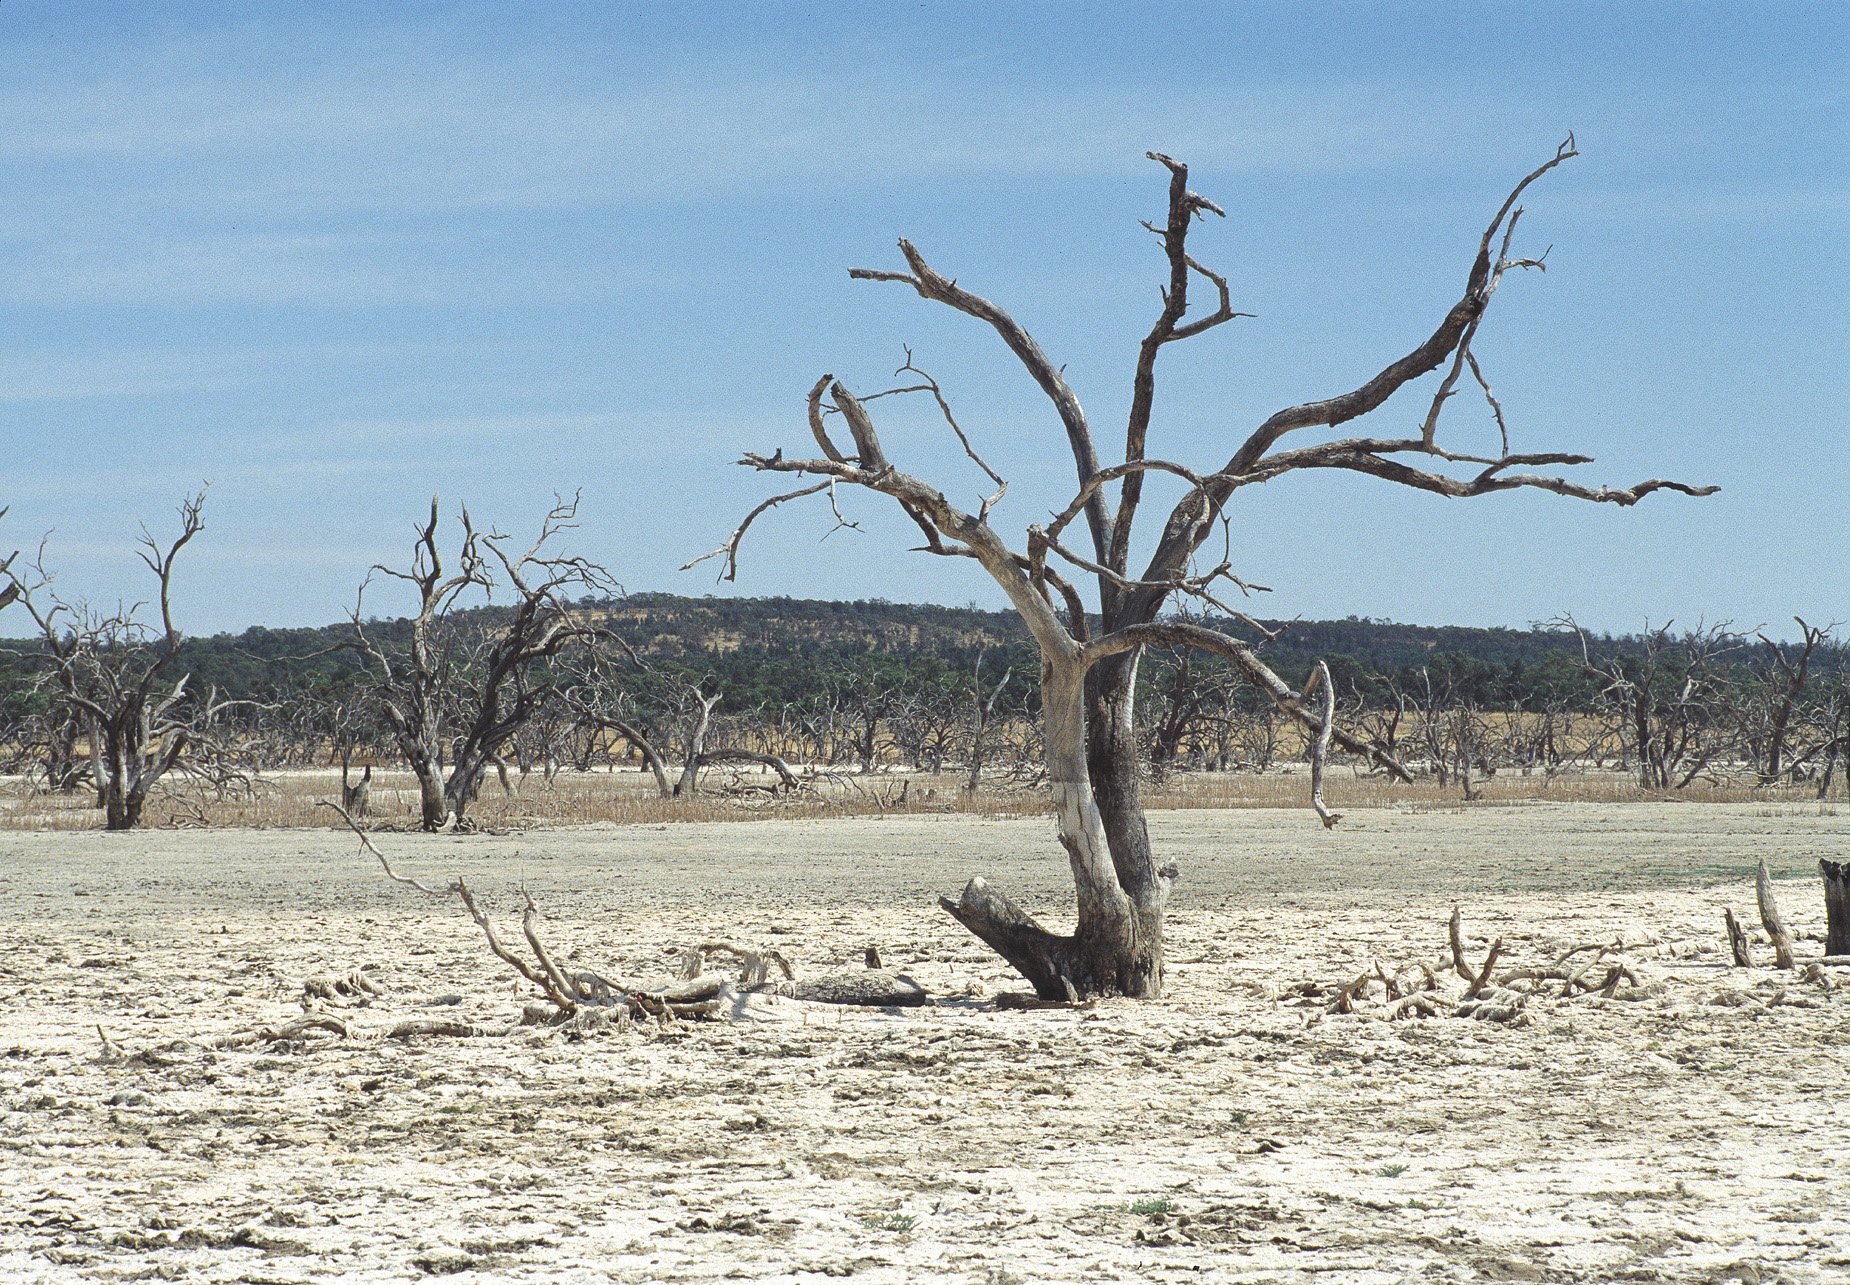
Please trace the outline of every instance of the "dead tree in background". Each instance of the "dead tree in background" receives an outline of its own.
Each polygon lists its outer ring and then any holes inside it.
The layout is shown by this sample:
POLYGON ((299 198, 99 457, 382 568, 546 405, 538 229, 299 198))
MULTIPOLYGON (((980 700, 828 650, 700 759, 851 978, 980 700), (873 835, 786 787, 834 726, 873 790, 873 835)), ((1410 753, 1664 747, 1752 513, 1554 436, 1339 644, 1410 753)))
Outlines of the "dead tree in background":
POLYGON ((1824 754, 1824 762, 1819 774, 1817 797, 1820 801, 1828 798, 1833 776, 1840 762, 1846 763, 1846 783, 1850 785, 1850 682, 1840 676, 1836 693, 1830 703, 1824 723, 1824 741, 1817 751, 1824 754))
POLYGON ((52 701, 64 711, 62 725, 81 724, 90 746, 92 773, 107 830, 127 830, 140 824, 150 789, 193 751, 196 763, 205 769, 219 758, 212 743, 220 716, 233 705, 210 692, 200 699, 188 692, 188 675, 178 672, 183 636, 174 621, 171 600, 175 566, 181 550, 203 529, 203 491, 181 503, 181 534, 164 545, 144 529, 137 554, 156 579, 159 626, 144 624, 131 606, 100 614, 83 603, 69 603, 56 594, 40 553, 31 583, 19 577, 8 562, 0 571, 7 579, 4 595, 26 607, 38 628, 52 701))
POLYGON ((1787 739, 1793 717, 1806 688, 1813 656, 1819 645, 1829 637, 1831 627, 1814 628, 1795 615, 1801 634, 1796 658, 1788 658, 1786 648, 1756 631, 1756 637, 1766 646, 1772 663, 1765 680, 1768 697, 1765 746, 1759 757, 1759 780, 1762 785, 1776 784, 1784 768, 1787 739))
POLYGON ((1676 636, 1668 623, 1654 631, 1647 625, 1637 650, 1594 660, 1586 633, 1569 615, 1560 622, 1579 636, 1582 670, 1602 682, 1602 697, 1609 701, 1626 746, 1637 755, 1634 766, 1643 790, 1685 789, 1735 747, 1719 713, 1731 703, 1725 661, 1741 641, 1723 625, 1700 625, 1676 636))
POLYGON ((462 531, 453 570, 447 570, 438 542, 439 501, 433 497, 428 520, 418 530, 410 569, 402 571, 376 564, 362 586, 350 619, 356 649, 371 671, 374 698, 419 784, 421 825, 427 830, 442 828, 451 817, 461 822, 485 774, 507 744, 559 687, 543 665, 569 648, 598 642, 607 633, 572 605, 572 595, 606 595, 619 588, 604 567, 583 558, 557 555, 548 546, 574 526, 578 499, 558 500, 543 521, 538 539, 523 552, 497 531, 477 531, 466 508, 460 512, 462 531), (400 653, 369 633, 361 610, 374 573, 411 584, 419 596, 408 647, 400 653), (468 623, 459 619, 459 603, 474 594, 489 606, 498 590, 511 599, 499 616, 477 611, 468 623))
POLYGON ((690 797, 698 792, 702 769, 724 763, 748 763, 771 770, 778 778, 777 790, 795 790, 801 782, 781 754, 735 745, 712 746, 708 744, 722 693, 705 693, 701 682, 688 682, 667 671, 645 669, 630 679, 619 678, 605 658, 595 655, 563 692, 566 706, 583 725, 620 736, 642 756, 646 768, 654 775, 660 797, 690 797), (683 768, 671 784, 666 760, 658 746, 669 744, 670 736, 681 740, 683 768))
POLYGON ((973 668, 970 687, 971 703, 971 729, 965 791, 974 794, 981 785, 983 768, 988 746, 988 733, 994 721, 998 704, 1013 676, 1012 669, 1005 667, 996 684, 985 693, 982 675, 983 656, 980 652, 973 668))
MULTIPOLYGON (((1295 471, 1329 469, 1360 473, 1454 499, 1529 488, 1626 507, 1663 488, 1698 495, 1711 490, 1656 479, 1619 489, 1588 486, 1530 469, 1585 463, 1588 457, 1557 452, 1512 453, 1503 414, 1471 348, 1491 297, 1509 270, 1542 266, 1540 259, 1509 257, 1524 190, 1575 153, 1571 138, 1512 190, 1483 233, 1460 295, 1431 334, 1355 389, 1278 411, 1233 445, 1227 461, 1208 473, 1147 455, 1159 356, 1170 344, 1200 336, 1235 317, 1226 278, 1199 262, 1186 243, 1193 224, 1221 208, 1189 189, 1184 164, 1152 152, 1169 176, 1167 216, 1149 227, 1163 248, 1168 273, 1160 312, 1136 354, 1122 462, 1102 465, 1092 425, 1057 362, 1009 312, 936 269, 910 240, 899 243, 905 271, 854 269, 852 278, 898 284, 989 326, 1048 397, 1073 454, 1078 489, 1066 508, 1011 547, 989 522, 1007 484, 978 454, 936 381, 907 361, 905 389, 929 396, 992 492, 973 513, 890 459, 867 400, 830 375, 819 379, 808 394, 809 426, 819 455, 748 454, 741 462, 754 469, 821 479, 759 503, 718 550, 724 578, 735 576, 740 542, 755 519, 779 504, 851 484, 889 497, 919 529, 929 553, 973 559, 1004 590, 1039 648, 1047 780, 1077 894, 1077 925, 1072 935, 1052 933, 980 877, 942 906, 1050 998, 1160 994, 1163 975, 1163 923, 1177 867, 1156 858, 1145 825, 1134 702, 1138 658, 1147 646, 1186 646, 1222 655, 1302 726, 1321 732, 1326 721, 1244 641, 1201 625, 1158 619, 1167 603, 1184 594, 1238 619, 1215 595, 1223 582, 1238 587, 1226 541, 1202 569, 1195 558, 1225 524, 1236 491, 1295 471), (1374 411, 1415 378, 1443 371, 1416 436, 1299 441, 1306 430, 1335 428, 1374 411), (1436 441, 1441 411, 1466 376, 1480 387, 1505 443, 1499 454, 1451 452, 1436 441), (1132 532, 1148 475, 1179 477, 1185 486, 1142 571, 1131 566, 1132 532), (1212 310, 1189 320, 1190 287, 1198 277, 1214 291, 1212 310), (1097 632, 1072 574, 1091 578, 1096 594, 1097 632), (1075 521, 1085 544, 1068 543, 1075 521), (1432 466, 1468 467, 1460 477, 1432 466)), ((1386 759, 1348 734, 1335 733, 1342 749, 1386 759)))
MULTIPOLYGON (((562 690, 564 702, 578 723, 591 730, 596 737, 605 738, 614 733, 624 739, 643 758, 645 767, 653 774, 660 798, 672 797, 673 791, 666 765, 654 744, 654 737, 643 729, 644 717, 635 708, 632 694, 614 672, 609 658, 597 649, 586 653, 572 682, 562 690)), ((615 750, 608 751, 614 764, 615 750)))

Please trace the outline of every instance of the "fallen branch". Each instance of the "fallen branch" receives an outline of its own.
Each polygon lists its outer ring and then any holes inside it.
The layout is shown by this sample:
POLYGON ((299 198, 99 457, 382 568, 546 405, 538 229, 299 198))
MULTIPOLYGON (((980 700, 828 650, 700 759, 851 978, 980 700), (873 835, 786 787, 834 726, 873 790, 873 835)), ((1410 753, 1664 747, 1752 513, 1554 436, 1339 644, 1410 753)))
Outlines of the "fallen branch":
POLYGON ((538 933, 539 911, 531 896, 523 893, 522 934, 532 959, 507 948, 489 917, 460 876, 438 889, 395 871, 386 857, 345 809, 326 799, 319 804, 337 813, 358 837, 364 849, 376 858, 390 880, 434 897, 456 896, 483 933, 491 952, 542 993, 564 1019, 586 1010, 611 1009, 624 1012, 631 1018, 676 1019, 710 1017, 721 1011, 724 979, 699 979, 693 984, 654 990, 620 983, 588 970, 568 973, 557 964, 538 933))
POLYGON ((263 1043, 269 1044, 290 1043, 303 1039, 312 1031, 324 1031, 341 1038, 347 1038, 349 1034, 348 1026, 340 1019, 324 1014, 309 1014, 272 1028, 267 1027, 225 1036, 214 1041, 212 1047, 219 1049, 232 1049, 263 1043))

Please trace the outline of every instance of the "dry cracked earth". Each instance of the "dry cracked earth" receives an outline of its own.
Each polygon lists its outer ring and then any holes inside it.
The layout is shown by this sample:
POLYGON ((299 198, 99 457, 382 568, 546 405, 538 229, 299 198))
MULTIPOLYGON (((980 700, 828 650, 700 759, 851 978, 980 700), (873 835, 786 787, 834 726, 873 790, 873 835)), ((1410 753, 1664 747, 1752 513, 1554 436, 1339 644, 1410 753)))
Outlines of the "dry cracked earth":
POLYGON ((1829 1282, 1850 1280, 1850 976, 1728 968, 1721 908, 1751 912, 1753 863, 1769 858, 1803 959, 1822 953, 1818 857, 1844 855, 1844 821, 1817 808, 1639 805, 1354 811, 1333 834, 1296 812, 1156 813, 1155 841, 1180 861, 1167 999, 1073 1010, 995 1011, 986 998, 1020 985, 931 903, 979 872, 1052 917, 1071 896, 1046 822, 949 817, 549 830, 510 836, 381 836, 399 868, 434 881, 462 873, 512 930, 518 887, 534 894, 557 952, 624 976, 664 975, 681 946, 712 937, 780 949, 810 973, 855 963, 870 943, 941 997, 938 1007, 892 1013, 787 1004, 759 1020, 573 1034, 529 1029, 493 1038, 387 1038, 396 1021, 438 1014, 505 1026, 529 998, 457 906, 387 882, 348 835, 311 831, 0 834, 0 1278, 12 1281, 812 1281, 1829 1282), (1515 1023, 1336 1015, 1295 987, 1351 979, 1369 961, 1438 960, 1452 906, 1462 906, 1474 957, 1500 935, 1509 961, 1543 961, 1582 941, 1621 942, 1649 992, 1636 999, 1535 999, 1515 1023), (351 1031, 233 1049, 214 1041, 302 1015, 304 980, 365 967, 381 993, 319 1002, 351 1031))

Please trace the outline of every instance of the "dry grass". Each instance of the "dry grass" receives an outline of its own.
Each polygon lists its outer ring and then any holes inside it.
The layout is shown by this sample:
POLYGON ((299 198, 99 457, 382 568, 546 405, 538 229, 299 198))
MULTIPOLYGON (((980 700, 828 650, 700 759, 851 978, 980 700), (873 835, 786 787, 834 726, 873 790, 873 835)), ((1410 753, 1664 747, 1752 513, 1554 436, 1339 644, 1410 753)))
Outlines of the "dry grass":
MULTIPOLYGON (((890 772, 822 775, 793 795, 773 795, 770 777, 753 771, 712 773, 698 796, 670 799, 658 797, 652 778, 642 772, 563 773, 549 786, 536 776, 509 794, 491 778, 470 813, 477 827, 493 831, 580 824, 646 824, 950 813, 1003 817, 1045 812, 1045 790, 993 781, 974 794, 965 791, 961 775, 890 772)), ((1415 809, 1490 807, 1532 802, 1619 803, 1659 802, 1801 804, 1815 802, 1811 787, 1761 787, 1748 782, 1699 783, 1681 792, 1646 792, 1627 774, 1594 771, 1551 777, 1504 772, 1474 784, 1480 797, 1468 803, 1456 783, 1441 787, 1430 779, 1403 786, 1383 777, 1337 772, 1326 783, 1326 799, 1336 811, 1388 808, 1415 809)), ((327 828, 341 823, 319 803, 339 797, 339 775, 331 771, 292 771, 263 776, 250 793, 223 797, 184 783, 149 799, 145 823, 156 828, 327 828)), ((1147 787, 1147 803, 1153 809, 1263 809, 1308 807, 1308 783, 1301 767, 1266 773, 1185 773, 1147 787)), ((0 831, 55 831, 101 829, 102 819, 86 791, 71 795, 36 794, 18 779, 0 780, 0 831)), ((375 772, 370 815, 378 828, 411 828, 417 821, 417 789, 408 771, 375 772)))

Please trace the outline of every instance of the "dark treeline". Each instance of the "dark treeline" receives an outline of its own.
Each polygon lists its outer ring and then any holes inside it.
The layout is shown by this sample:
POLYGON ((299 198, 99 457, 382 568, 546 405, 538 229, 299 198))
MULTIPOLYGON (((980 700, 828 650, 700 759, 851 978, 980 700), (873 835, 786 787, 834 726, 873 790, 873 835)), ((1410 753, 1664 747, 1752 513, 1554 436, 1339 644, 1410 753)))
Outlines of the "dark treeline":
MULTIPOLYGON (((819 773, 913 769, 956 773, 973 792, 986 780, 1036 781, 1041 755, 1039 658, 1014 613, 926 605, 644 595, 551 600, 522 626, 518 607, 486 606, 439 612, 427 626, 423 680, 416 678, 414 622, 397 618, 173 639, 174 658, 144 705, 123 704, 123 676, 145 672, 165 644, 142 628, 106 622, 60 663, 65 634, 0 645, 0 769, 65 793, 155 776, 168 765, 216 790, 243 789, 272 769, 337 766, 349 774, 408 764, 420 775, 425 825, 462 817, 489 772, 513 791, 513 777, 625 765, 651 772, 663 796, 699 791, 702 772, 720 765, 769 769, 788 790, 819 773), (497 669, 515 630, 535 641, 568 626, 576 642, 497 669), (114 725, 124 728, 115 766, 105 757, 114 725)), ((1254 644, 1276 672, 1303 683, 1319 660, 1329 664, 1341 722, 1413 769, 1474 798, 1480 781, 1501 771, 1620 770, 1648 791, 1679 790, 1699 781, 1816 782, 1821 798, 1850 752, 1850 653, 1824 629, 1804 628, 1800 644, 1713 626, 1619 637, 1583 634, 1569 623, 1523 630, 1419 626, 1353 618, 1338 621, 1212 622, 1254 644)), ((1304 752, 1301 735, 1224 657, 1154 648, 1140 667, 1136 728, 1153 776, 1188 770, 1269 771, 1304 752)))
MULTIPOLYGON (((845 677, 929 685, 936 676, 969 672, 982 657, 987 668, 1033 674, 1033 648, 1014 612, 871 600, 841 602, 784 598, 699 598, 647 593, 586 605, 651 668, 704 684, 721 695, 720 713, 737 714, 769 705, 798 703, 845 677)), ((1642 635, 1588 634, 1585 644, 1569 627, 1538 626, 1525 629, 1413 625, 1351 616, 1337 621, 1258 621, 1277 635, 1269 641, 1230 621, 1209 622, 1256 643, 1275 671, 1299 679, 1319 658, 1328 662, 1340 688, 1374 705, 1429 682, 1482 709, 1526 709, 1552 703, 1591 710, 1606 683, 1586 666, 1635 668, 1644 662, 1648 639, 1642 635)), ((352 682, 363 670, 356 654, 344 648, 353 631, 345 621, 317 628, 255 628, 184 640, 182 665, 195 688, 214 688, 231 698, 272 700, 352 682)), ((0 642, 0 702, 29 700, 36 641, 0 642)), ((404 648, 410 635, 408 620, 369 620, 368 630, 386 646, 404 648)), ((1812 660, 1823 673, 1844 668, 1845 644, 1827 640, 1812 660)), ((1747 670, 1761 663, 1765 650, 1741 644, 1721 659, 1723 666, 1747 670)), ((488 606, 469 613, 490 624, 504 613, 488 606)), ((1196 672, 1215 672, 1219 662, 1197 657, 1196 672)), ((1167 664, 1160 654, 1147 666, 1159 677, 1167 664)))

